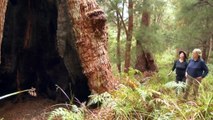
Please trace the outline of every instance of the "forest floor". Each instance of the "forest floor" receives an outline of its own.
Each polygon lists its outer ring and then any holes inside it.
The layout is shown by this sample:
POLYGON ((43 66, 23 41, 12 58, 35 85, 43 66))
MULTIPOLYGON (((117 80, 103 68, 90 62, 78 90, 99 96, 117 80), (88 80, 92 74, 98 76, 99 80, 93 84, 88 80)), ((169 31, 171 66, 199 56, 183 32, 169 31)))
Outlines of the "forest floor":
POLYGON ((3 118, 3 120, 46 120, 48 117, 49 112, 54 109, 54 105, 56 105, 57 104, 53 101, 48 99, 41 98, 37 97, 39 98, 30 98, 21 102, 15 103, 10 102, 12 101, 4 101, 2 104, 0 101, 0 119, 3 118))

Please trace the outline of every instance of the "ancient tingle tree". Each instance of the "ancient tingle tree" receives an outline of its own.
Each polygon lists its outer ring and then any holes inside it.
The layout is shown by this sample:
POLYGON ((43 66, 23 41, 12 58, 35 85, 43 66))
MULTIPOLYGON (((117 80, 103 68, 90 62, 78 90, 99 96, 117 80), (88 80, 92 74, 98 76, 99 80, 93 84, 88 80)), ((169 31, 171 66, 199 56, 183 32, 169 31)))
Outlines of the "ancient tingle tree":
POLYGON ((90 88, 95 91, 99 93, 113 89, 117 86, 117 82, 114 78, 112 73, 110 64, 107 51, 107 39, 108 39, 107 35, 106 17, 103 11, 100 9, 95 0, 67 0, 68 9, 70 18, 73 25, 73 29, 75 34, 76 40, 76 45, 78 53, 79 54, 84 73, 87 76, 90 88))
POLYGON ((107 47, 108 34, 107 33, 106 18, 104 12, 99 7, 95 0, 11 0, 7 1, 3 0, 1 2, 0 16, 1 14, 0 23, 1 28, 0 37, 2 41, 1 50, 1 58, 2 62, 0 66, 0 95, 7 93, 10 88, 13 91, 20 89, 25 89, 31 87, 31 86, 36 87, 39 93, 47 95, 49 97, 57 100, 64 96, 61 92, 57 91, 55 85, 60 86, 67 94, 80 100, 85 102, 92 91, 99 93, 115 89, 118 84, 117 80, 113 76, 108 56, 107 47))

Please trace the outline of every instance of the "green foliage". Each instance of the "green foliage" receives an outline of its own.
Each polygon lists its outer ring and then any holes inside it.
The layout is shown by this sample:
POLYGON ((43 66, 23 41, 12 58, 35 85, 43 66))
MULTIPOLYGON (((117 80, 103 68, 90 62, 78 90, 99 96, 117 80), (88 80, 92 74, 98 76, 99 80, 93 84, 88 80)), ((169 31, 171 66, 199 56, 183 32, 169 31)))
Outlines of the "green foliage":
POLYGON ((89 97, 90 99, 88 103, 87 102, 87 106, 90 106, 94 104, 97 104, 98 107, 105 107, 113 105, 112 102, 113 100, 111 94, 107 93, 109 92, 105 92, 99 95, 99 94, 90 95, 89 97))
MULTIPOLYGON (((117 47, 116 49, 117 46, 116 35, 117 30, 116 32, 116 28, 112 27, 108 30, 109 36, 109 47, 108 51, 109 51, 110 60, 112 63, 116 63, 117 62, 116 51, 117 47)), ((126 40, 125 35, 122 31, 120 44, 121 46, 121 53, 124 53, 125 51, 125 38, 126 40)), ((124 54, 121 54, 121 61, 124 61, 124 54)))
POLYGON ((169 19, 163 19, 168 17, 167 15, 169 14, 164 14, 164 10, 165 12, 168 4, 169 3, 161 0, 144 0, 142 5, 141 2, 142 1, 136 0, 136 5, 135 9, 136 13, 135 14, 140 17, 136 17, 135 25, 135 29, 134 35, 136 40, 140 41, 143 49, 146 49, 153 52, 154 53, 162 51, 168 46, 166 45, 170 42, 165 42, 170 35, 166 34, 168 32, 172 30, 168 30, 166 26, 169 25, 169 22, 164 22, 169 19), (141 24, 142 22, 141 18, 142 18, 143 11, 149 12, 148 13, 150 17, 149 24, 148 26, 145 26, 141 24))
MULTIPOLYGON (((118 89, 113 91, 109 93, 107 92, 100 94, 95 94, 91 95, 87 105, 88 106, 95 104, 99 107, 96 108, 101 111, 110 109, 113 113, 112 115, 113 119, 123 120, 136 119, 141 119, 164 120, 177 120, 175 119, 186 120, 190 119, 197 120, 211 120, 213 117, 213 86, 213 74, 211 71, 207 77, 203 79, 199 89, 199 97, 194 101, 190 96, 188 101, 183 100, 182 96, 183 94, 182 89, 186 87, 185 84, 179 83, 178 85, 175 81, 175 77, 174 74, 169 77, 167 75, 171 69, 173 63, 175 58, 175 50, 171 48, 160 54, 156 55, 157 62, 160 68, 160 71, 151 77, 149 81, 144 84, 140 84, 139 79, 135 77, 135 73, 143 74, 131 67, 129 73, 124 73, 118 74, 121 83, 118 87, 118 89), (178 91, 178 95, 176 95, 176 91, 178 91)), ((74 115, 79 115, 79 118, 83 119, 85 115, 89 110, 88 108, 84 108, 80 107, 77 113, 72 110, 61 108, 56 111, 51 113, 52 118, 65 116, 64 119, 69 118, 74 115)), ((104 112, 99 112, 97 116, 105 116, 104 112)), ((209 70, 213 69, 213 64, 208 64, 209 70)), ((94 115, 90 118, 98 119, 93 117, 97 115, 93 112, 88 113, 94 115)))
MULTIPOLYGON (((213 25, 213 17, 212 10, 213 12, 213 7, 208 4, 205 3, 205 1, 191 0, 185 0, 183 1, 177 1, 176 4, 177 8, 179 8, 177 12, 176 13, 176 17, 177 35, 177 40, 180 41, 178 46, 179 46, 190 49, 194 48, 199 46, 199 44, 202 45, 202 43, 210 39, 213 25)), ((208 2, 211 4, 213 3, 212 1, 211 1, 208 2)))
POLYGON ((167 83, 166 82, 165 87, 174 89, 178 88, 178 89, 182 88, 186 88, 186 86, 185 82, 176 83, 175 81, 172 81, 167 83))
MULTIPOLYGON (((173 33, 174 33, 174 28, 176 27, 171 27, 173 23, 172 24, 173 19, 169 19, 172 15, 168 11, 168 7, 171 7, 171 3, 169 2, 164 1, 160 0, 147 0, 146 3, 139 0, 134 0, 134 24, 133 35, 131 53, 131 65, 134 66, 136 58, 136 40, 137 40, 141 41, 143 48, 143 49, 147 49, 152 52, 157 53, 161 52, 170 45, 173 45, 173 42, 175 37, 173 33), (150 26, 148 27, 141 26, 141 21, 142 13, 144 10, 148 11, 150 15, 150 26), (164 12, 167 12, 167 14, 164 14, 164 12)), ((105 11, 107 15, 109 26, 109 32, 108 30, 109 36, 109 53, 110 59, 112 63, 117 63, 116 51, 117 47, 116 34, 117 36, 117 24, 116 20, 117 18, 116 14, 116 10, 119 10, 120 14, 123 14, 123 19, 127 27, 128 18, 128 13, 127 9, 128 3, 125 2, 127 1, 121 0, 112 0, 108 1, 104 0, 100 0, 99 2, 102 7, 105 11)), ((125 30, 122 23, 121 27, 122 31, 121 30, 120 46, 121 44, 120 50, 122 54, 121 55, 121 61, 122 65, 124 62, 124 58, 126 39, 126 35, 125 30)))
POLYGON ((79 109, 76 105, 72 105, 71 108, 71 110, 69 110, 65 108, 60 107, 51 112, 49 117, 48 120, 60 119, 65 120, 84 120, 84 114, 83 110, 79 109))
POLYGON ((172 47, 173 48, 169 48, 164 51, 164 52, 156 54, 155 56, 156 60, 159 70, 158 74, 158 78, 155 79, 159 79, 159 81, 163 84, 164 84, 170 81, 175 81, 175 76, 174 71, 172 75, 171 73, 171 76, 168 76, 168 74, 171 70, 174 63, 174 61, 176 58, 176 54, 177 54, 174 48, 172 47))
MULTIPOLYGON (((164 84, 159 82, 159 78, 155 76, 152 77, 150 82, 144 86, 144 85, 139 86, 135 88, 133 88, 127 84, 120 84, 117 90, 113 91, 110 93, 95 94, 90 96, 90 100, 87 105, 88 106, 95 104, 99 104, 98 108, 101 110, 106 109, 110 109, 114 112, 113 118, 116 119, 128 120, 131 119, 142 119, 165 120, 181 119, 185 120, 192 119, 205 120, 203 119, 209 120, 213 118, 213 89, 208 85, 212 85, 213 82, 212 75, 209 75, 202 83, 200 89, 200 95, 197 101, 191 100, 187 101, 183 101, 181 96, 175 96, 175 91, 171 88, 180 87, 185 87, 185 84, 178 84, 171 82, 164 84)), ((60 108, 52 112, 51 113, 50 120, 56 117, 60 117, 63 119, 71 119, 77 118, 83 119, 84 113, 89 110, 78 108, 76 107, 75 113, 71 108, 71 110, 60 108)))
POLYGON ((185 82, 181 82, 177 83, 174 81, 172 81, 167 83, 166 82, 165 87, 173 89, 175 89, 177 95, 182 94, 180 93, 184 92, 185 88, 186 90, 186 86, 185 82))
MULTIPOLYGON (((185 120, 192 118, 193 119, 205 119, 209 120, 213 118, 212 114, 213 110, 213 102, 212 100, 213 90, 211 86, 213 85, 213 77, 212 72, 207 76, 202 83, 200 89, 200 96, 197 101, 186 101, 182 100, 182 89, 186 87, 185 84, 178 84, 174 82, 174 75, 170 77, 167 77, 167 73, 171 70, 167 68, 172 66, 174 59, 174 55, 175 51, 169 50, 157 56, 159 66, 161 67, 160 72, 152 77, 149 83, 144 86, 143 85, 133 89, 129 84, 125 84, 118 90, 116 90, 115 94, 112 93, 114 99, 118 101, 119 105, 117 105, 114 109, 117 113, 117 118, 128 119, 126 118, 133 119, 139 119, 135 116, 139 116, 140 119, 145 118, 156 120, 186 119, 185 120), (176 89, 180 96, 176 96, 175 93, 176 89), (136 113, 133 112, 136 111, 136 113)), ((132 74, 129 76, 124 76, 123 79, 126 77, 131 78, 132 74)), ((213 65, 208 65, 211 70, 213 65)), ((134 83, 134 77, 132 81, 134 83)), ((133 71, 130 73, 134 73, 133 71)))
POLYGON ((115 118, 118 119, 125 119, 125 120, 137 118, 140 118, 141 120, 142 116, 141 112, 145 113, 147 111, 142 107, 143 105, 143 99, 142 101, 141 96, 137 89, 135 90, 130 87, 123 85, 121 85, 119 90, 112 93, 114 100, 116 104, 113 108, 113 109, 115 112, 115 118))

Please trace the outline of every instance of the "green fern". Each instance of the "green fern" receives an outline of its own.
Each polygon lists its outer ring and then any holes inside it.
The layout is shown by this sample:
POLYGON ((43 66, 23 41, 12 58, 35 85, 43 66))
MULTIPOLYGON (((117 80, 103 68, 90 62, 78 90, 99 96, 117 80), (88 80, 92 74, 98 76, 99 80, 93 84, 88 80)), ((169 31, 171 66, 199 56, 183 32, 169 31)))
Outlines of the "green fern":
POLYGON ((99 107, 103 106, 102 107, 112 106, 114 104, 113 101, 112 96, 107 92, 105 92, 101 94, 97 94, 91 95, 89 97, 90 99, 88 103, 87 102, 87 106, 90 106, 94 104, 97 104, 98 108, 99 107))
MULTIPOLYGON (((95 104, 99 106, 100 110, 109 109, 113 111, 113 117, 118 120, 141 119, 166 120, 171 120, 180 119, 186 120, 190 119, 201 120, 211 120, 213 117, 213 96, 212 87, 208 86, 213 84, 213 76, 209 76, 204 79, 209 79, 202 82, 200 86, 199 93, 201 93, 197 101, 187 101, 181 100, 182 96, 175 96, 172 89, 179 90, 179 94, 186 86, 185 83, 167 82, 169 83, 161 82, 159 81, 160 77, 156 75, 150 78, 151 79, 149 83, 143 86, 141 85, 133 89, 127 84, 119 84, 118 89, 109 93, 107 92, 100 94, 94 94, 90 96, 90 99, 87 105, 88 106, 95 104)), ((70 110, 63 108, 57 109, 51 112, 50 120, 58 117, 64 120, 69 119, 73 120, 80 119, 80 120, 84 118, 84 112, 88 112, 86 106, 83 112, 78 106, 70 108, 70 110), (79 115, 81 117, 76 117, 79 115)), ((128 80, 134 80, 129 77, 128 76, 128 80)), ((125 76, 123 80, 126 80, 125 76)), ((102 115, 102 113, 99 114, 102 115)))
POLYGON ((175 113, 168 111, 163 114, 162 115, 162 111, 160 110, 156 110, 158 109, 154 110, 153 114, 152 112, 153 120, 170 120, 175 119, 174 116, 175 113))
POLYGON ((165 86, 166 88, 170 88, 175 89, 177 95, 178 95, 186 89, 186 84, 183 82, 176 83, 175 81, 172 81, 165 84, 165 86))
POLYGON ((56 118, 61 118, 63 120, 84 120, 84 112, 75 105, 72 105, 72 106, 71 110, 66 109, 61 107, 56 109, 50 113, 50 115, 48 119, 49 120, 54 120, 56 118))

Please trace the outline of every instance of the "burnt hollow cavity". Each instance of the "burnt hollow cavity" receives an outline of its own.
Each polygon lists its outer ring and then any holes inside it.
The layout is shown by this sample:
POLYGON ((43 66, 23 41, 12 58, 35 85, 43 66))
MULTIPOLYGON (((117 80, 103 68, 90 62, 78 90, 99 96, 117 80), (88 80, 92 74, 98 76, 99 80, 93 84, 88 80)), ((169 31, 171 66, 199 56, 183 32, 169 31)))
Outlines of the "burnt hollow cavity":
POLYGON ((58 15, 57 0, 9 0, 5 20, 2 48, 2 53, 0 69, 0 96, 5 94, 19 90, 28 89, 32 87, 37 88, 38 94, 47 96, 52 99, 59 101, 65 101, 68 99, 60 91, 56 91, 55 83, 57 84, 71 97, 76 97, 79 101, 84 101, 88 99, 88 95, 90 95, 90 91, 88 85, 86 76, 82 73, 82 69, 78 54, 76 48, 74 47, 75 39, 72 33, 69 42, 70 45, 66 44, 65 54, 64 58, 60 57, 57 48, 57 19, 58 15), (67 54, 69 60, 64 60, 67 54))

